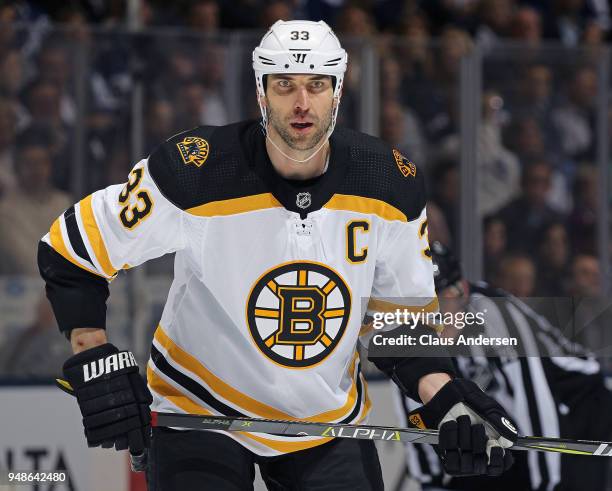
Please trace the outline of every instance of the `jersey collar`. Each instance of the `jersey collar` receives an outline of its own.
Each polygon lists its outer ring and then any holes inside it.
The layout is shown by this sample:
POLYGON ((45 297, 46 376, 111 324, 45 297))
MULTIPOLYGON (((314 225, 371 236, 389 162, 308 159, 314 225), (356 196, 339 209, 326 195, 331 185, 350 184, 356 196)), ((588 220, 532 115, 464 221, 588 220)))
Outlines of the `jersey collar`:
POLYGON ((259 122, 253 122, 247 129, 241 139, 243 156, 263 181, 269 192, 287 209, 300 215, 303 220, 309 214, 322 208, 332 197, 339 188, 348 168, 349 155, 348 148, 341 139, 335 138, 333 133, 330 139, 330 152, 329 165, 326 172, 315 178, 304 180, 297 180, 285 179, 275 170, 267 152, 264 133, 259 122))

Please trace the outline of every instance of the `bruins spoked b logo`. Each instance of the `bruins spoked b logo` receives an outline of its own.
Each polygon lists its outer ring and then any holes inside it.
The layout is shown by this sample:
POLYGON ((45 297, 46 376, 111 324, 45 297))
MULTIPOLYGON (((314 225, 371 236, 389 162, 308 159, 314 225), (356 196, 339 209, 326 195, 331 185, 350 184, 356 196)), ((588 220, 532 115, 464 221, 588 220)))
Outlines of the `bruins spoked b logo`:
POLYGON ((269 271, 259 278, 251 290, 247 306, 247 319, 250 332, 256 344, 263 354, 275 362, 284 366, 294 368, 304 368, 318 363, 332 352, 344 334, 350 316, 351 296, 346 283, 335 271, 322 264, 310 262, 294 262, 281 265, 269 271))

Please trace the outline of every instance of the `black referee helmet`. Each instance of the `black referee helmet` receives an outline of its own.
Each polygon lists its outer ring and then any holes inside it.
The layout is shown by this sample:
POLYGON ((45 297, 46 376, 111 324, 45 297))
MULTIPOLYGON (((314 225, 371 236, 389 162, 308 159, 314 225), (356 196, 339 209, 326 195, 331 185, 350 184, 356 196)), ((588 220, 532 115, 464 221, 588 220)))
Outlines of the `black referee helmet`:
POLYGON ((435 241, 429 246, 432 253, 432 258, 434 273, 434 279, 436 291, 439 292, 462 279, 462 273, 460 264, 449 248, 437 241, 435 241))

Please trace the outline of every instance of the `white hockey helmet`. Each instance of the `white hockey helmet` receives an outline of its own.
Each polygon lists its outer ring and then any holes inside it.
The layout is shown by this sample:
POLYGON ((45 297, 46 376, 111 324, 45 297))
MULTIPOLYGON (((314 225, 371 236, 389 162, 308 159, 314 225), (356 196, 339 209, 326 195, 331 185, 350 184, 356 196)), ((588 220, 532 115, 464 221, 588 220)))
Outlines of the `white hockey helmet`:
POLYGON ((259 103, 262 115, 264 128, 267 128, 267 115, 265 106, 261 99, 265 95, 264 76, 270 74, 307 74, 328 75, 334 77, 334 93, 335 105, 329 134, 333 130, 336 120, 344 75, 347 66, 348 56, 331 28, 323 20, 318 22, 301 20, 295 21, 279 21, 273 24, 269 31, 263 37, 259 46, 253 50, 253 67, 255 74, 259 103))

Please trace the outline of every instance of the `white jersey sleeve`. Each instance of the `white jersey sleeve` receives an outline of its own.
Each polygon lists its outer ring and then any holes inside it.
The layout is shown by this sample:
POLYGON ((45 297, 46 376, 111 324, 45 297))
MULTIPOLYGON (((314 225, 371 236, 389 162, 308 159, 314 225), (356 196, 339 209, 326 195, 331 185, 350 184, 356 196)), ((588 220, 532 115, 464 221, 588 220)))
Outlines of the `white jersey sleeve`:
POLYGON ((434 286, 433 269, 427 234, 427 219, 425 206, 416 219, 405 221, 398 220, 388 223, 377 260, 371 298, 367 308, 369 312, 393 312, 399 309, 411 311, 435 312, 438 308, 438 304, 434 286))
POLYGON ((112 281, 119 269, 132 267, 152 259, 184 248, 183 218, 184 212, 164 197, 148 172, 148 161, 144 159, 135 165, 125 184, 113 185, 93 193, 71 207, 53 223, 49 232, 42 239, 58 253, 76 266, 112 281))

